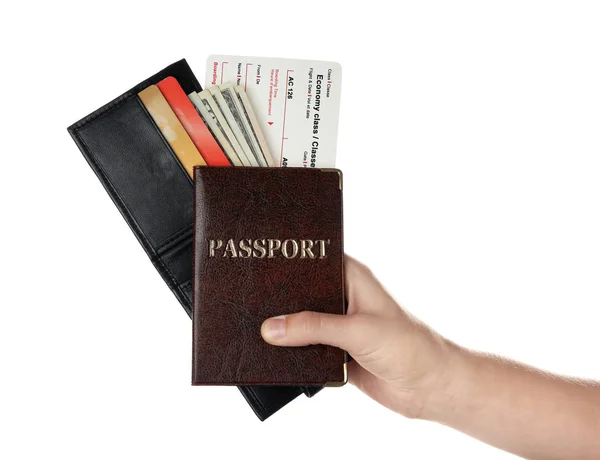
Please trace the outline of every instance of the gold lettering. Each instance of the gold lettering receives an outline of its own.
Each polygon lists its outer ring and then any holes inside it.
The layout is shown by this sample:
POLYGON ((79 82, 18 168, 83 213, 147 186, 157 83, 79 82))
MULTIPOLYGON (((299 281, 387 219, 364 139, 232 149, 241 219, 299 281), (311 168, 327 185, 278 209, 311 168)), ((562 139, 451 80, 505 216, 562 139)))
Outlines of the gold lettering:
POLYGON ((282 248, 282 252, 284 256, 288 259, 294 258, 298 255, 299 247, 297 241, 292 239, 288 239, 283 242, 282 248), (293 248, 293 253, 289 256, 288 243, 291 243, 293 248))
POLYGON ((251 244, 251 240, 244 240, 240 240, 239 245, 240 249, 239 256, 241 258, 247 258, 251 257, 252 253, 252 248, 246 244, 246 241, 250 244, 251 244), (246 253, 246 257, 242 255, 242 251, 246 253))
POLYGON ((329 239, 327 240, 316 240, 315 243, 318 243, 320 248, 320 253, 319 258, 326 258, 326 248, 325 243, 330 244, 330 240, 329 239))
POLYGON ((310 259, 314 259, 315 257, 314 253, 312 251, 313 244, 314 244, 312 240, 301 240, 301 258, 306 258, 306 256, 307 252, 310 259))
POLYGON ((268 239, 268 258, 273 258, 274 256, 274 251, 279 250, 281 247, 281 241, 277 239, 268 239))
POLYGON ((253 256, 256 258, 264 258, 267 252, 265 248, 266 240, 264 239, 260 239, 262 240, 255 240, 253 245, 254 249, 253 256))
POLYGON ((208 239, 209 245, 209 257, 215 257, 218 253, 218 249, 224 249, 221 257, 230 258, 275 258, 281 255, 287 259, 293 259, 298 257, 304 259, 322 259, 327 257, 327 249, 331 243, 331 239, 319 239, 315 240, 307 239, 294 239, 292 238, 284 240, 274 238, 270 239, 242 239, 238 240, 230 239, 226 240, 216 239, 208 239))
POLYGON ((209 256, 210 257, 214 257, 215 255, 215 250, 221 248, 222 246, 222 240, 215 240, 217 241, 211 239, 210 241, 209 256), (216 242, 216 247, 215 245, 216 242))
POLYGON ((237 253, 235 244, 233 240, 234 239, 229 239, 223 254, 223 257, 227 257, 228 250, 230 253, 231 251, 231 255, 232 259, 237 257, 237 253))

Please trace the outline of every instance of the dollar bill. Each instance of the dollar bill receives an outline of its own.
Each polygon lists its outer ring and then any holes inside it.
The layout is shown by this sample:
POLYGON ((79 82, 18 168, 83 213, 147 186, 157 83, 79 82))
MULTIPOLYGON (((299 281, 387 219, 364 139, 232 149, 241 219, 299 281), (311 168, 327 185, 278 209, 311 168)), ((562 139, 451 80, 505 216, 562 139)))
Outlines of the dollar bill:
POLYGON ((246 112, 238 96, 235 91, 233 83, 226 83, 216 87, 220 92, 235 117, 250 148, 259 165, 266 168, 268 165, 250 121, 246 112))
POLYGON ((215 118, 217 123, 224 132, 229 142, 235 151, 243 166, 253 166, 252 161, 248 157, 245 150, 240 144, 230 125, 209 90, 205 90, 198 93, 196 93, 207 110, 210 109, 215 118))
POLYGON ((227 93, 222 91, 221 86, 214 86, 208 89, 208 90, 215 100, 242 148, 252 166, 262 166, 257 154, 252 146, 252 141, 249 134, 244 127, 243 117, 227 93))
POLYGON ((266 139, 260 127, 258 120, 247 95, 243 88, 238 85, 232 85, 233 88, 244 111, 245 115, 249 121, 253 132, 257 140, 268 167, 277 167, 281 165, 276 164, 268 147, 266 139))
POLYGON ((204 103, 203 101, 195 91, 187 95, 196 108, 201 117, 211 132, 211 133, 233 166, 244 166, 234 148, 229 141, 225 132, 209 105, 204 103))

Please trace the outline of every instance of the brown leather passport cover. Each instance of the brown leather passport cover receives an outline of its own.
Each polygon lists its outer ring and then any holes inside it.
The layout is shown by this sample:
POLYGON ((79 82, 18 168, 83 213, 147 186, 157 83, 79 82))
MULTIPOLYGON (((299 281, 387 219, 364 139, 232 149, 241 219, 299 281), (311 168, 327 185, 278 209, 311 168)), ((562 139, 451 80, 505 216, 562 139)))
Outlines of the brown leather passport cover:
POLYGON ((307 310, 344 315, 342 172, 334 169, 277 168, 246 168, 196 167, 194 171, 195 189, 194 259, 193 280, 193 385, 340 385, 346 382, 346 353, 338 348, 321 345, 301 347, 278 347, 265 343, 260 334, 261 324, 266 318, 307 310))

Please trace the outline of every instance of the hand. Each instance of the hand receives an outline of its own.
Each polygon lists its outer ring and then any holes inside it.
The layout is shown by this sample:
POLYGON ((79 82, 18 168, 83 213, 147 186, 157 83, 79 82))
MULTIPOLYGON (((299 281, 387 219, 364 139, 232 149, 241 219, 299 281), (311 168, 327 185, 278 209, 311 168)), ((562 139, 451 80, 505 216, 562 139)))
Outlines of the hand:
POLYGON ((310 344, 326 344, 341 348, 349 352, 355 360, 349 364, 349 381, 383 405, 405 416, 436 421, 459 430, 494 446, 530 459, 600 459, 600 383, 558 376, 499 357, 473 352, 460 347, 445 339, 411 316, 396 303, 366 267, 350 257, 346 257, 345 266, 348 314, 344 316, 305 312, 269 319, 263 323, 261 333, 266 341, 277 346, 302 346, 310 344))
POLYGON ((346 292, 348 311, 346 316, 326 314, 307 311, 282 317, 270 318, 263 323, 261 330, 263 338, 269 343, 276 346, 303 346, 311 344, 326 344, 345 349, 354 359, 349 365, 349 381, 375 400, 389 408, 408 417, 421 417, 428 403, 446 391, 452 374, 450 363, 457 347, 440 336, 404 311, 385 290, 367 267, 347 255, 345 259, 346 292))

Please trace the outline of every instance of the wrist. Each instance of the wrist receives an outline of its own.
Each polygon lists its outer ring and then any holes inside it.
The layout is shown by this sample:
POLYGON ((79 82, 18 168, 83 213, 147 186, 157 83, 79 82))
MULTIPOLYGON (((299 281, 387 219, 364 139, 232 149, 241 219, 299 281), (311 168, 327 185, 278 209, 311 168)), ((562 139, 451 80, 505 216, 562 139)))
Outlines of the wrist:
POLYGON ((424 392, 419 419, 444 423, 452 418, 461 400, 467 392, 473 365, 472 352, 444 339, 445 360, 440 364, 439 373, 431 387, 424 392))

